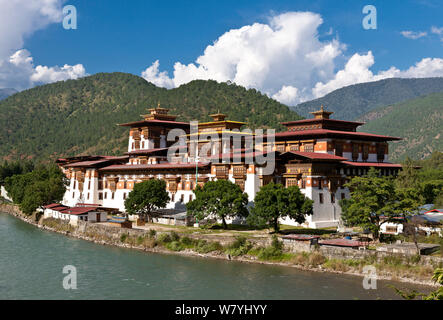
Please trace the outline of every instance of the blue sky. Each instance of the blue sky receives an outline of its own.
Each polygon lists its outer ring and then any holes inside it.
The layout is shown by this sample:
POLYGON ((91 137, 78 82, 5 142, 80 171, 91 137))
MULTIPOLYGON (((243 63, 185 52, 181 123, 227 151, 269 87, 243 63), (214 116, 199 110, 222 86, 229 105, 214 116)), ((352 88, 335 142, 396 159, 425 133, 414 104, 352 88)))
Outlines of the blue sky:
MULTIPOLYGON (((335 39, 339 52, 331 60, 334 72, 330 72, 331 64, 325 63, 326 76, 320 75, 321 71, 300 69, 290 63, 296 73, 312 73, 308 82, 300 83, 286 76, 288 83, 275 83, 267 78, 274 77, 269 73, 262 75, 266 79, 259 83, 237 80, 243 85, 257 88, 272 96, 287 87, 290 98, 285 94, 280 95, 282 102, 292 104, 349 83, 376 80, 372 77, 338 80, 326 87, 337 72, 344 68, 351 57, 356 54, 364 56, 371 51, 374 61, 368 68, 375 75, 394 66, 398 71, 391 74, 398 76, 430 76, 441 75, 436 71, 404 72, 425 58, 443 58, 443 25, 442 18, 443 8, 440 0, 401 0, 367 1, 352 0, 334 1, 320 0, 316 1, 294 0, 267 1, 261 0, 186 1, 106 0, 53 0, 54 6, 73 5, 77 8, 77 30, 64 30, 59 17, 54 17, 36 27, 25 28, 21 35, 23 42, 7 48, 10 54, 21 49, 26 49, 33 58, 33 66, 57 66, 82 64, 85 74, 119 71, 141 75, 144 70, 159 59, 159 73, 166 71, 168 75, 167 87, 177 86, 185 81, 174 79, 174 63, 179 62, 184 66, 192 63, 198 67, 197 58, 204 54, 205 49, 228 31, 257 23, 269 26, 271 18, 290 12, 309 12, 317 14, 323 22, 312 29, 317 31, 318 35, 312 36, 324 46, 335 39), (362 8, 369 3, 377 8, 377 30, 365 30, 362 26, 362 8), (314 93, 310 91, 318 81, 326 85, 314 93), (414 40, 414 35, 422 35, 414 40)), ((34 76, 35 81, 23 84, 23 88, 42 83, 50 82, 50 77, 34 76)), ((8 82, 1 80, 2 69, 0 64, 0 87, 8 86, 8 82)), ((10 86, 21 86, 18 80, 10 83, 10 86)), ((156 82, 157 74, 147 79, 156 82)), ((263 41, 274 41, 278 36, 271 39, 265 37, 263 41)), ((0 0, 0 11, 5 4, 4 0, 0 0)), ((226 80, 227 74, 216 80, 226 80)), ((439 67, 441 61, 432 61, 439 67)), ((278 69, 273 62, 268 65, 278 69)), ((264 60, 272 60, 272 55, 264 60)), ((203 77, 212 77, 210 73, 203 77)))

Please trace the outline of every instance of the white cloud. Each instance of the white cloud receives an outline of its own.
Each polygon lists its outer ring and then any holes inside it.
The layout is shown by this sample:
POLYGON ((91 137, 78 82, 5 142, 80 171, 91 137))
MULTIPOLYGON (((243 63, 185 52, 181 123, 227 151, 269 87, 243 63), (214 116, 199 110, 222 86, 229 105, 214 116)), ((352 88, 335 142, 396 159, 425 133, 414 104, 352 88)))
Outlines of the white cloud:
POLYGON ((283 86, 281 90, 272 96, 272 98, 285 104, 289 104, 298 99, 298 89, 292 86, 283 86))
POLYGON ((29 36, 36 31, 44 28, 50 24, 55 23, 60 23, 62 19, 62 5, 66 0, 0 0, 0 87, 10 87, 20 90, 39 84, 69 79, 74 79, 86 75, 83 65, 79 64, 72 66, 66 64, 62 67, 54 66, 34 66, 33 59, 28 51, 23 48, 25 38, 29 36))
POLYGON ((141 73, 146 80, 165 87, 175 87, 196 79, 211 79, 223 82, 229 80, 248 88, 256 88, 270 95, 274 95, 287 103, 293 103, 297 101, 319 81, 327 80, 334 76, 335 60, 346 47, 337 40, 325 41, 319 41, 317 28, 324 22, 318 14, 307 12, 290 12, 269 18, 268 24, 257 23, 228 31, 218 38, 213 44, 206 47, 203 54, 193 63, 186 65, 179 62, 175 63, 172 78, 165 72, 159 72, 159 64, 157 60, 148 68, 141 73))
POLYGON ((405 37, 409 39, 415 40, 423 37, 427 36, 427 32, 423 32, 405 31, 401 31, 400 33, 405 37))
MULTIPOLYGON (((167 72, 159 70, 159 60, 155 61, 152 65, 142 72, 142 77, 158 86, 173 88, 196 79, 211 79, 223 82, 229 80, 248 88, 255 88, 283 103, 291 105, 322 96, 336 89, 353 84, 380 80, 391 77, 424 77, 443 76, 443 60, 438 58, 425 58, 404 71, 394 67, 374 73, 371 69, 376 61, 372 52, 352 54, 350 58, 345 58, 343 53, 347 47, 337 39, 326 41, 319 40, 318 29, 323 22, 320 15, 309 12, 290 12, 271 17, 267 24, 257 23, 228 31, 219 37, 212 45, 208 45, 201 56, 194 62, 186 65, 177 61, 174 66, 173 75, 169 76, 167 72), (345 61, 344 66, 340 67, 340 61, 345 61)), ((426 36, 427 32, 404 31, 402 35, 415 39, 426 36)), ((441 31, 437 28, 433 28, 432 33, 441 31)))
POLYGON ((425 58, 418 62, 413 66, 405 70, 400 70, 395 67, 392 67, 387 70, 381 71, 375 74, 370 70, 374 63, 374 58, 372 53, 370 50, 366 55, 354 54, 347 62, 344 69, 337 72, 334 78, 324 84, 320 82, 316 84, 313 90, 314 97, 321 97, 332 91, 342 87, 358 83, 375 81, 394 77, 403 78, 443 77, 443 59, 437 58, 425 58))
POLYGON ((443 35, 443 27, 439 28, 435 26, 432 26, 431 28, 431 32, 438 35, 443 35))
POLYGON ((174 86, 174 81, 168 77, 168 76, 167 72, 159 72, 159 60, 156 60, 153 64, 144 71, 141 74, 143 78, 150 82, 151 82, 157 86, 168 88, 173 88, 174 86))
POLYGON ((8 58, 11 55, 18 49, 22 48, 24 43, 24 38, 37 30, 41 29, 52 23, 59 22, 62 20, 62 0, 0 0, 0 60, 8 58))
POLYGON ((0 61, 0 87, 11 87, 20 90, 35 86, 35 85, 70 79, 76 79, 86 75, 83 65, 79 64, 73 66, 67 65, 60 67, 56 66, 50 67, 38 65, 39 66, 34 66, 33 59, 27 50, 18 50, 7 60, 0 61))

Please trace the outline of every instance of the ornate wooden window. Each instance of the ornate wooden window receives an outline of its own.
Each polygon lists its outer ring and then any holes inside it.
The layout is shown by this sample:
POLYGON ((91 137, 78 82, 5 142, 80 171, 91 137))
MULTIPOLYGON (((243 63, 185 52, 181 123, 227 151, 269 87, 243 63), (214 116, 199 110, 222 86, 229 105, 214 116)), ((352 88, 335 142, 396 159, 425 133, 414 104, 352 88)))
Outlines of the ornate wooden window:
POLYGON ((111 191, 114 192, 116 191, 117 180, 119 179, 115 178, 108 178, 108 186, 111 191))
POLYGON ((235 179, 235 184, 239 186, 242 191, 244 191, 245 185, 245 180, 243 179, 235 179))
POLYGON ((304 152, 314 152, 314 143, 305 143, 304 146, 304 152))
POLYGON ((233 166, 233 173, 234 177, 236 177, 243 178, 246 174, 246 168, 242 165, 235 165, 237 166, 233 166))
POLYGON ((168 190, 171 192, 176 192, 177 190, 177 182, 175 181, 169 181, 168 184, 168 190))
POLYGON ((341 143, 335 143, 335 155, 338 156, 343 156, 343 144, 341 143))
POLYGON ((367 160, 369 155, 369 146, 368 144, 364 144, 362 150, 362 158, 363 160, 367 160))
POLYGON ((298 180, 295 178, 289 178, 287 179, 286 180, 286 187, 297 186, 298 186, 298 180))
POLYGON ((359 145, 355 143, 353 143, 352 146, 352 158, 354 161, 358 160, 359 152, 359 145))
POLYGON ((276 151, 279 152, 283 152, 281 153, 285 152, 285 144, 277 144, 276 147, 276 151))
POLYGON ((269 176, 264 176, 260 177, 260 186, 262 186, 266 185, 272 181, 273 181, 273 177, 268 175, 269 176))
POLYGON ((299 151, 300 149, 300 148, 299 144, 294 144, 290 146, 290 151, 299 151))
POLYGON ((216 166, 216 178, 219 179, 227 179, 228 177, 228 167, 226 166, 216 166))
POLYGON ((379 162, 383 162, 385 157, 385 145, 380 143, 381 144, 377 144, 377 161, 379 162))

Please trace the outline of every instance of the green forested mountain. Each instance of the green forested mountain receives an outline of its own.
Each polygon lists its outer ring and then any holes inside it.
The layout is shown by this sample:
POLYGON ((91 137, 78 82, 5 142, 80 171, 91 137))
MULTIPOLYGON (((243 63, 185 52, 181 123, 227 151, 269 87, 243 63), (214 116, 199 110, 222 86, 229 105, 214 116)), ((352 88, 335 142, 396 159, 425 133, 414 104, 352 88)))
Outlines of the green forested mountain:
POLYGON ((368 123, 360 128, 361 131, 396 136, 404 138, 404 140, 391 143, 390 148, 391 159, 398 161, 403 159, 408 156, 414 159, 420 159, 428 157, 434 152, 443 150, 442 134, 443 132, 443 93, 434 93, 429 95, 404 102, 375 109, 358 119, 368 123))
POLYGON ((80 154, 119 154, 125 151, 127 146, 128 130, 115 124, 139 120, 141 114, 145 114, 148 108, 157 106, 160 101, 162 107, 171 109, 170 113, 179 115, 178 120, 210 120, 209 114, 219 111, 227 114, 230 119, 247 122, 251 128, 260 127, 280 128, 279 122, 300 119, 299 115, 292 111, 286 106, 253 89, 247 90, 240 86, 212 81, 196 80, 172 90, 157 87, 137 76, 121 73, 102 73, 76 80, 63 81, 34 88, 20 92, 0 102, 0 159, 30 158, 39 161, 48 161, 60 156, 66 156, 80 154))
POLYGON ((395 78, 387 79, 374 82, 364 83, 348 86, 334 91, 321 98, 302 103, 296 106, 291 108, 299 114, 305 117, 310 117, 309 112, 314 111, 322 104, 330 111, 334 111, 333 118, 347 120, 353 120, 357 119, 375 108, 390 105, 432 93, 443 92, 443 78, 434 78, 404 79, 395 78))
POLYGON ((2 88, 4 89, 0 89, 0 100, 2 100, 15 93, 17 93, 18 92, 14 89, 12 88, 2 88))

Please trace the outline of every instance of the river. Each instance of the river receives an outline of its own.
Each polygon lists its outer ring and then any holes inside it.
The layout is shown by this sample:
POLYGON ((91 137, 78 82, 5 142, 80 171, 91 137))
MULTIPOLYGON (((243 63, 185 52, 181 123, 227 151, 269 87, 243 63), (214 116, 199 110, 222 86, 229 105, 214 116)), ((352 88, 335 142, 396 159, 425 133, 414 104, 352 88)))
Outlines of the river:
POLYGON ((378 281, 376 290, 363 290, 362 277, 303 271, 288 267, 234 262, 222 260, 140 252, 135 250, 98 245, 87 241, 71 238, 52 232, 44 231, 6 214, 0 212, 0 299, 399 299, 392 289, 385 286, 389 283, 404 288, 428 291, 427 287, 383 281, 378 281), (75 266, 77 273, 77 290, 67 290, 63 289, 63 278, 67 275, 62 272, 65 265, 75 266))

